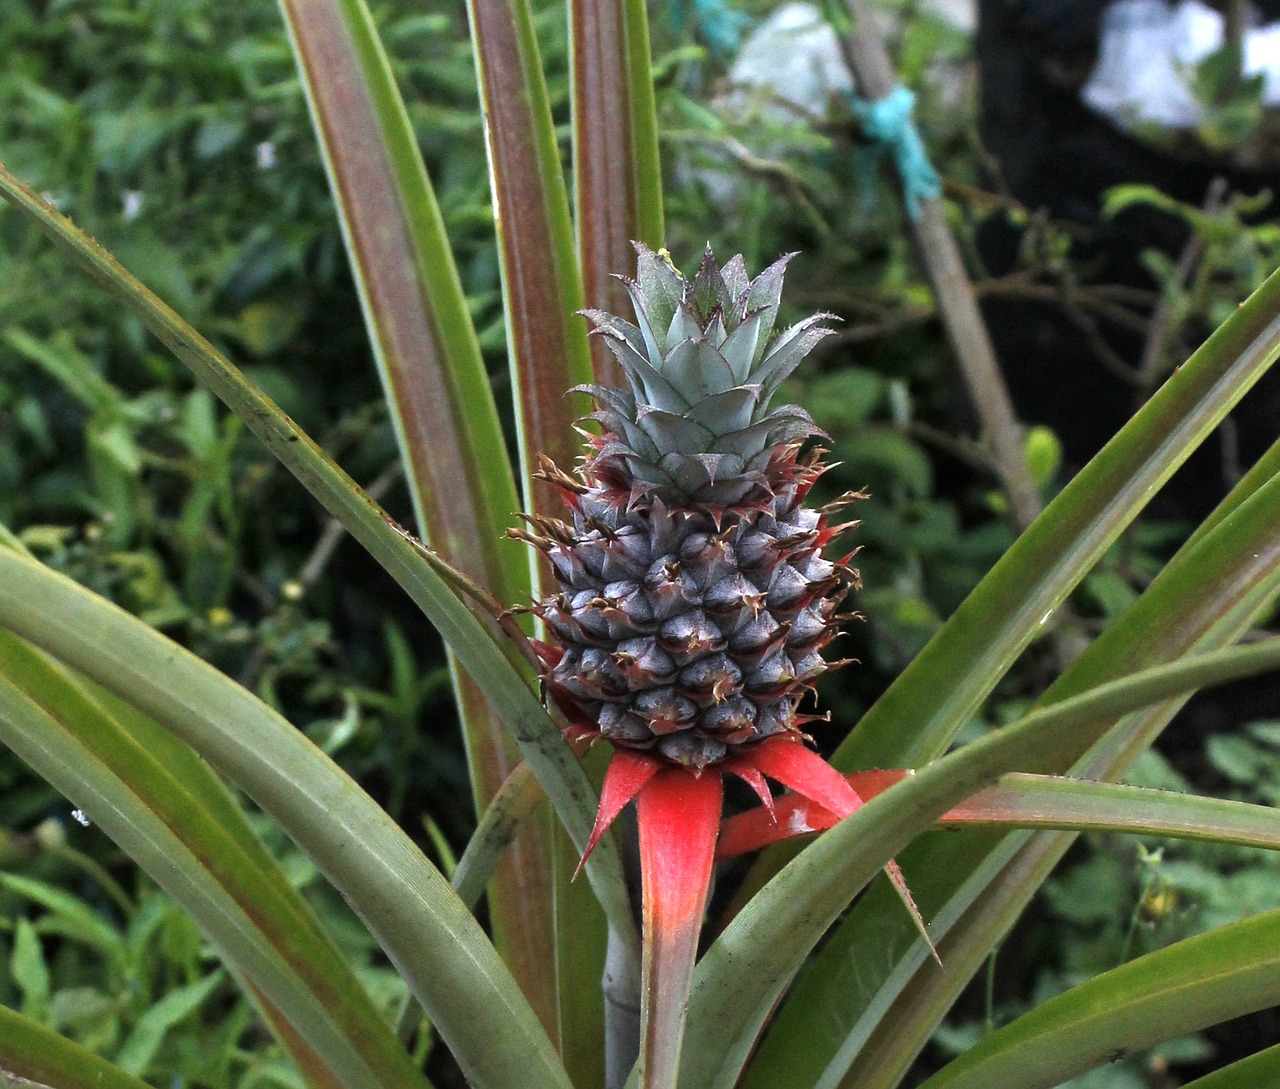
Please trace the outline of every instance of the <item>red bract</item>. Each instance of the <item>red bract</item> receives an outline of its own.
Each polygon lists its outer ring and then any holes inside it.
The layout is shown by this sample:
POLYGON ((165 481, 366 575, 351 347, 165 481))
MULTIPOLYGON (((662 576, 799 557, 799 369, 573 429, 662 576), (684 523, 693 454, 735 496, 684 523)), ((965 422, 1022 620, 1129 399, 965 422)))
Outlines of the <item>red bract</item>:
MULTIPOLYGON (((596 819, 583 862, 628 802, 636 800, 642 875, 643 970, 641 1067, 646 1073, 642 1084, 673 1085, 683 1031, 683 1012, 689 996, 699 937, 715 859, 749 851, 770 842, 832 826, 864 804, 851 782, 792 734, 763 740, 704 770, 682 767, 633 750, 617 748, 607 769, 596 819), (761 807, 733 819, 729 850, 719 849, 724 773, 732 773, 751 785, 763 801, 761 807), (775 803, 765 777, 793 791, 775 803)), ((885 869, 932 951, 932 943, 897 864, 891 861, 885 869)), ((869 781, 877 793, 910 772, 880 772, 869 781)))
POLYGON ((641 1066, 650 1085, 674 1085, 684 1027, 684 1011, 691 986, 699 934, 709 888, 722 801, 722 782, 717 774, 696 775, 685 769, 666 766, 650 777, 637 796, 639 839, 642 876, 642 917, 641 1066))
MULTIPOLYGON (((733 816, 722 824, 716 851, 717 861, 733 858, 789 838, 819 832, 834 826, 840 818, 828 808, 800 791, 778 799, 771 810, 757 808, 733 816)), ((909 770, 893 769, 858 772, 846 777, 850 788, 865 802, 912 774, 909 770)))

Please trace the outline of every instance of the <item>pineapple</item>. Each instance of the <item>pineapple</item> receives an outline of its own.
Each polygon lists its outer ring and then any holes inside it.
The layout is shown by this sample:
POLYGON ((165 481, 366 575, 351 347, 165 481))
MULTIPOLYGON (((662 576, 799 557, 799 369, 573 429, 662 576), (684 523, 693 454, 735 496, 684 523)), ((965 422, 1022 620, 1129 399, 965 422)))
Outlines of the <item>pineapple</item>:
POLYGON ((557 485, 570 507, 569 522, 533 518, 534 533, 519 534, 546 552, 560 590, 535 608, 558 645, 540 644, 548 692, 580 732, 694 771, 720 763, 766 737, 800 736, 799 701, 828 666, 819 653, 834 635, 839 603, 858 576, 843 563, 824 558, 822 549, 844 527, 827 524, 832 508, 809 510, 801 504, 820 472, 820 451, 801 454, 802 444, 820 432, 803 408, 769 405, 780 383, 829 330, 821 313, 773 336, 787 257, 749 281, 741 255, 719 267, 709 248, 693 280, 685 280, 662 254, 638 245, 638 276, 628 284, 637 324, 598 310, 585 312, 622 365, 630 390, 588 386, 603 433, 590 444, 577 478, 544 461, 541 476, 557 485))

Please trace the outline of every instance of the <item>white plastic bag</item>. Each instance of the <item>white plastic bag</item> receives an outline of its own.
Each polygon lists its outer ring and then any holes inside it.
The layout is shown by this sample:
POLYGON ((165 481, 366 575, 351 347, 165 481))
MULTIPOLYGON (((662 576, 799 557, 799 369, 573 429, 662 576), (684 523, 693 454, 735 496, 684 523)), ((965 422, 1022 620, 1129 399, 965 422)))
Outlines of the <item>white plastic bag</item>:
MULTIPOLYGON (((1224 32, 1222 15, 1199 0, 1182 0, 1174 6, 1162 0, 1117 0, 1104 12, 1098 61, 1081 95, 1088 106, 1126 128, 1147 122, 1171 128, 1192 128, 1203 120, 1203 110, 1191 92, 1192 68, 1222 45, 1224 32)), ((1264 74, 1263 104, 1280 106, 1280 23, 1246 31, 1243 62, 1245 76, 1264 74)))

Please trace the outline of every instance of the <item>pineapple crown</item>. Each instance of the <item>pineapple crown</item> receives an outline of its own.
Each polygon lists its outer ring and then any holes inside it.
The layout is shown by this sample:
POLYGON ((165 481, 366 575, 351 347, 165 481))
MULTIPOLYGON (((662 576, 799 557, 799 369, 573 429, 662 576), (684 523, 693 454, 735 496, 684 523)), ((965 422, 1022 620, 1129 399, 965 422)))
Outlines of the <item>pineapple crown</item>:
POLYGON ((594 397, 599 409, 591 414, 606 430, 587 466, 596 476, 627 484, 634 494, 656 495, 669 503, 742 504, 773 494, 780 450, 794 452, 807 437, 823 434, 804 410, 792 405, 769 408, 780 384, 831 329, 820 323, 832 316, 820 312, 775 335, 774 330, 788 254, 751 281, 740 254, 719 267, 709 246, 693 280, 685 279, 662 252, 637 243, 638 271, 635 280, 623 278, 634 307, 636 324, 601 310, 584 310, 621 364, 630 389, 625 391, 597 385, 577 387, 594 397))

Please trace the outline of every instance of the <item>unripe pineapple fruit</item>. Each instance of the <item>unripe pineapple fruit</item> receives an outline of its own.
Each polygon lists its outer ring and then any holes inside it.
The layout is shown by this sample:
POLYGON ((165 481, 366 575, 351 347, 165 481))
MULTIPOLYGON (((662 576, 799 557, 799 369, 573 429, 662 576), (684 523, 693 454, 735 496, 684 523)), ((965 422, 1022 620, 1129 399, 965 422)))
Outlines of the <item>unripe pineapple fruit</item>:
POLYGON ((822 555, 824 546, 845 527, 828 525, 831 509, 809 510, 801 504, 821 470, 817 453, 802 457, 801 444, 820 432, 803 408, 769 405, 780 383, 829 330, 819 313, 776 335, 773 331, 787 258, 749 281, 741 255, 718 267, 709 249, 692 281, 682 277, 663 255, 638 245, 638 275, 627 283, 637 323, 598 310, 586 313, 623 367, 629 390, 583 386, 595 400, 603 434, 593 438, 576 478, 544 462, 543 476, 558 486, 570 507, 569 522, 535 519, 528 539, 546 552, 560 589, 536 608, 558 645, 541 647, 550 695, 581 731, 669 762, 701 769, 765 737, 799 733, 798 703, 827 666, 819 653, 834 635, 837 606, 857 574, 822 555))

